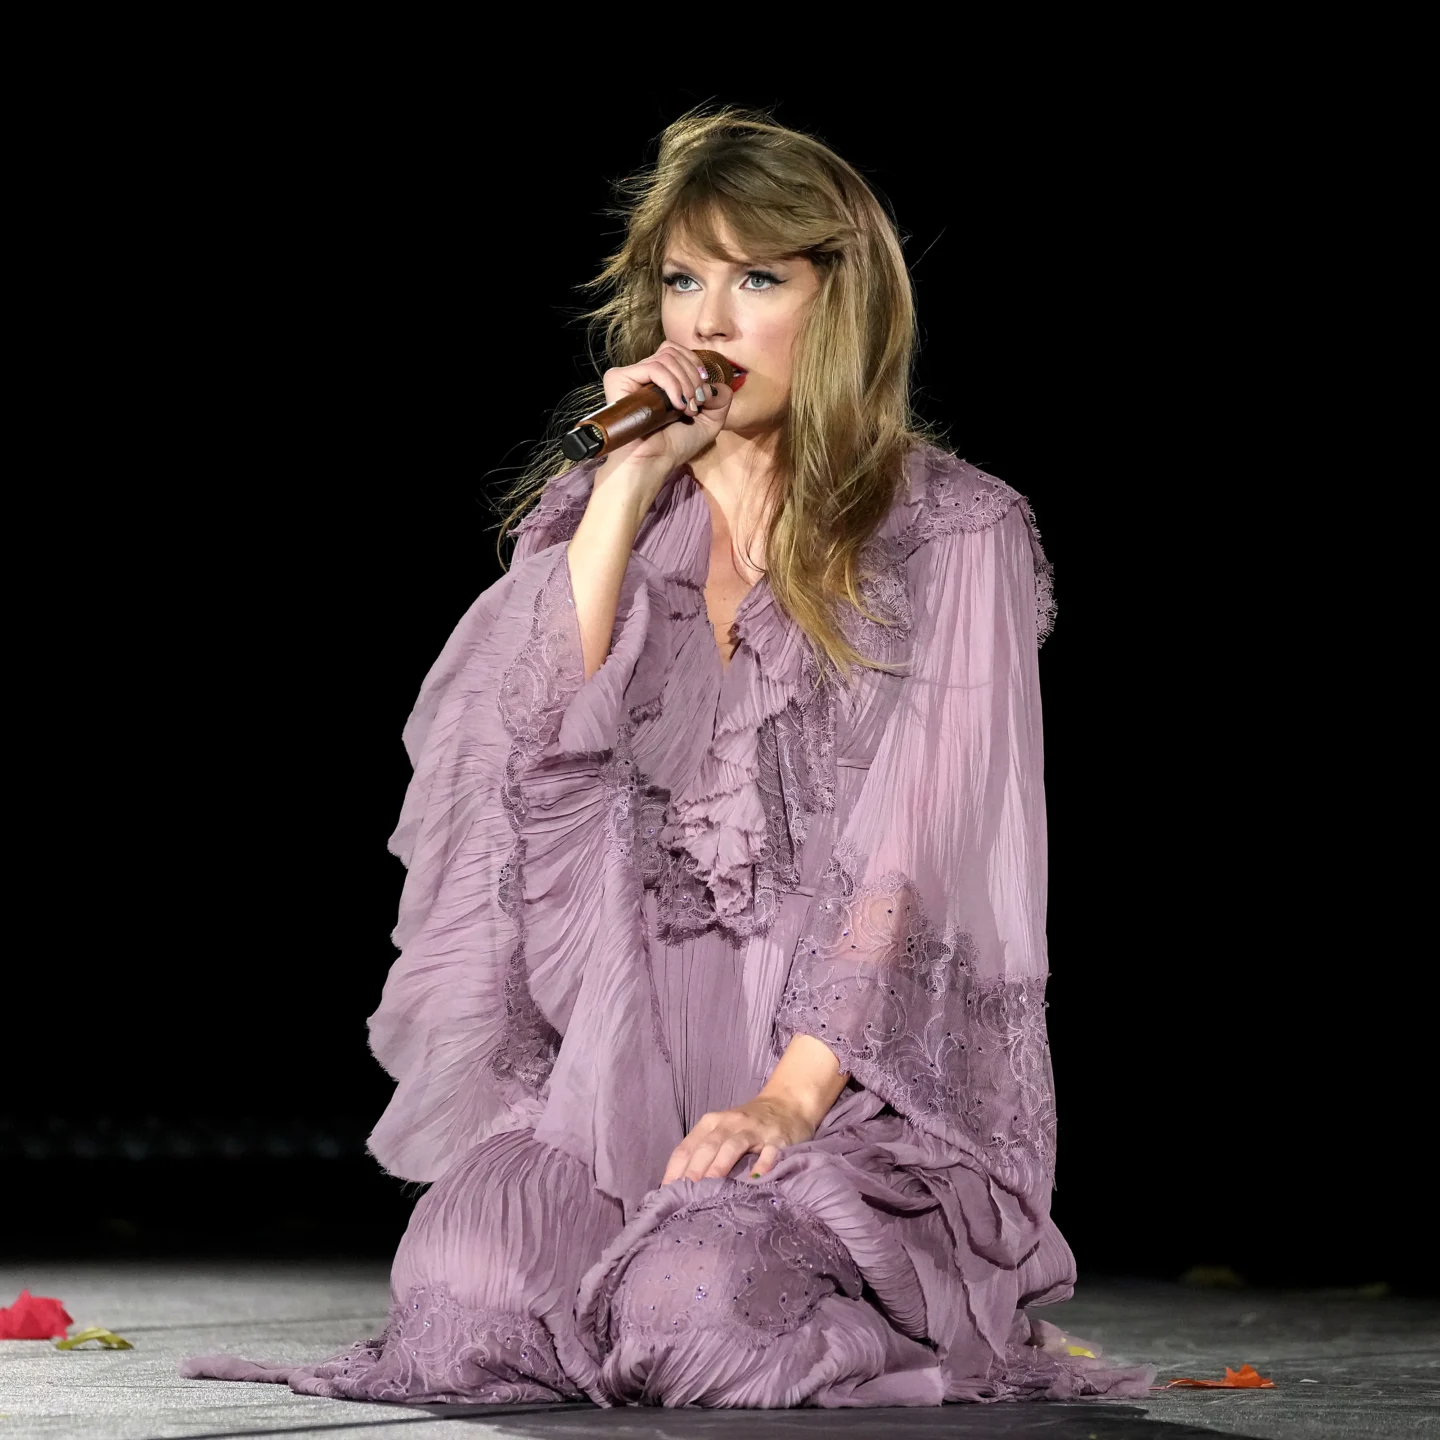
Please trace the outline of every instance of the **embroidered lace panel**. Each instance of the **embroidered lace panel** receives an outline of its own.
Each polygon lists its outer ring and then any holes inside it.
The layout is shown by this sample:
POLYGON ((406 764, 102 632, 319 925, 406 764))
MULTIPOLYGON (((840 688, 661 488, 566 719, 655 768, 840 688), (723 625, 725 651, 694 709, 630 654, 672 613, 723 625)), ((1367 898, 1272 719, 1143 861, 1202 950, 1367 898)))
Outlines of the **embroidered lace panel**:
POLYGON ((827 868, 812 909, 814 928, 800 940, 776 1023, 776 1054, 799 1032, 822 1038, 855 1077, 912 1120, 959 1128, 1001 1167, 1054 1175, 1055 1107, 1045 1017, 1044 978, 992 979, 978 976, 973 938, 953 926, 938 934, 909 878, 896 870, 858 886, 852 877, 864 873, 862 857, 842 841, 827 868))
POLYGON ((541 1321, 515 1312, 471 1309, 460 1304, 443 1285, 416 1285, 392 1308, 384 1331, 374 1339, 358 1342, 335 1357, 310 1368, 328 1396, 372 1401, 514 1403, 584 1398, 581 1390, 568 1380, 558 1361, 551 1336, 541 1321))
POLYGON ((533 548, 537 550, 573 538, 588 506, 590 492, 579 485, 578 478, 568 471, 547 486, 530 510, 511 529, 510 534, 513 538, 536 528, 540 530, 533 548))
POLYGON ((862 1277, 846 1249, 830 1229, 773 1191, 757 1186, 738 1194, 732 1190, 685 1206, 659 1225, 606 1281, 597 1306, 597 1331, 602 1359, 628 1339, 646 1340, 697 1330, 722 1334, 743 1345, 765 1344, 805 1323, 823 1296, 838 1292, 854 1298, 862 1294, 862 1277))

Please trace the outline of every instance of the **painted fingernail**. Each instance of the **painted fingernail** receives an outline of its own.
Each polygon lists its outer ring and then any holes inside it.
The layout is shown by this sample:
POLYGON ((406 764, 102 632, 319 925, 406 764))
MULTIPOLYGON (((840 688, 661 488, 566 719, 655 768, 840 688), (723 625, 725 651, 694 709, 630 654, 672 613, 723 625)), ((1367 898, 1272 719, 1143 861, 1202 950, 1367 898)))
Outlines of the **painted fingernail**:
POLYGON ((690 410, 698 412, 699 406, 693 398, 687 401, 690 410))
POLYGON ((760 1171, 751 1171, 751 1178, 760 1178, 760 1171))
POLYGON ((708 379, 708 372, 704 366, 698 368, 699 377, 703 380, 708 379))
POLYGON ((709 385, 709 393, 712 398, 718 395, 718 391, 714 385, 709 385))
POLYGON ((699 402, 703 402, 705 398, 705 394, 704 387, 697 387, 695 391, 695 399, 699 402))

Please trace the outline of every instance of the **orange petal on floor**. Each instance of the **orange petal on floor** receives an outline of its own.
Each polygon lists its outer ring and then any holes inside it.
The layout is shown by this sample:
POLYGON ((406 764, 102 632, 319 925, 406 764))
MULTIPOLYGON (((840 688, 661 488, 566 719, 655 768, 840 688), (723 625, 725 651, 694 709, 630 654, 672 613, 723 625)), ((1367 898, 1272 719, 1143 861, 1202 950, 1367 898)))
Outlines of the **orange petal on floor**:
POLYGON ((1221 1380, 1211 1380, 1188 1378, 1180 1378, 1170 1381, 1164 1388, 1186 1387, 1197 1388, 1275 1388, 1273 1380, 1260 1376, 1251 1364, 1244 1363, 1238 1372, 1227 1365, 1225 1378, 1221 1380))

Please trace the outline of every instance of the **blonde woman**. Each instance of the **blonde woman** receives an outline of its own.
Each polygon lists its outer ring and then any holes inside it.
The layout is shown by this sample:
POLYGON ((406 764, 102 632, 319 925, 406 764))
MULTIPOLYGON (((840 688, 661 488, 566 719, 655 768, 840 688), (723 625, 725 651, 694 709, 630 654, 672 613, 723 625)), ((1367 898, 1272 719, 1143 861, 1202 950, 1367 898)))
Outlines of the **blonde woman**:
POLYGON ((392 1314, 383 1334, 323 1363, 285 1367, 216 1356, 184 1362, 188 1375, 282 1381, 305 1393, 394 1402, 591 1401, 727 1407, 934 1405, 949 1400, 1144 1393, 1153 1371, 1112 1369, 1028 1309, 1070 1295, 1074 1260, 1049 1217, 1055 1125, 1044 1013, 1046 852, 1038 650, 1053 617, 1048 568, 1025 497, 932 444, 913 422, 907 392, 915 339, 911 288, 893 223, 857 171, 818 141, 745 111, 688 114, 663 134, 657 164, 627 188, 627 236, 596 282, 605 298, 593 314, 610 363, 594 405, 655 382, 671 397, 678 423, 570 469, 546 453, 517 495, 513 564, 471 607, 430 672, 404 734, 415 772, 391 846, 409 868, 394 939, 401 950, 369 1026, 373 1052, 398 1085, 369 1145, 389 1173, 429 1184, 392 1264, 392 1314), (706 370, 705 349, 732 363, 733 389, 706 370))

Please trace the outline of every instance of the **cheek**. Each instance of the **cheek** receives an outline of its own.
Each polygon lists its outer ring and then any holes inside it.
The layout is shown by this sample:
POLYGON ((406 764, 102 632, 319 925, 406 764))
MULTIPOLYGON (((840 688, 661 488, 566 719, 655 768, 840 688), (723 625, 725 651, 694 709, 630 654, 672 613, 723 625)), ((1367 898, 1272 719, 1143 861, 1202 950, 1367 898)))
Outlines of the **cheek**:
POLYGON ((793 344, 795 329, 788 316, 770 316, 764 318, 751 328, 750 338, 756 351, 768 360, 787 365, 793 344))
POLYGON ((751 328, 749 338, 757 369, 762 370, 780 392, 788 390, 792 364, 792 354, 799 327, 796 316, 769 316, 751 328))
POLYGON ((684 344, 687 328, 683 325, 676 306, 667 300, 662 302, 660 314, 663 335, 665 339, 677 344, 684 344))

